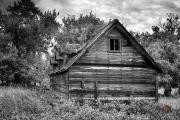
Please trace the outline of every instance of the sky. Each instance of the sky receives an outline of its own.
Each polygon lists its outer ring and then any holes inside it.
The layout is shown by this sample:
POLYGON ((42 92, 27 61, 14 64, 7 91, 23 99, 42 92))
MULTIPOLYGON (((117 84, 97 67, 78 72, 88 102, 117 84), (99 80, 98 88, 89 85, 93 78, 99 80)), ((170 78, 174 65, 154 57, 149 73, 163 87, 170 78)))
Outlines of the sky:
MULTIPOLYGON (((152 32, 150 28, 154 25, 158 25, 161 18, 165 18, 165 17, 167 13, 171 13, 180 14, 180 0, 31 0, 35 2, 36 6, 38 6, 43 11, 56 9, 56 11, 60 12, 60 14, 57 19, 57 20, 61 22, 61 20, 64 16, 71 15, 75 15, 77 16, 82 13, 87 14, 91 11, 96 14, 96 16, 106 21, 110 19, 119 19, 120 22, 125 25, 125 27, 129 30, 131 30, 137 32, 147 32, 145 31, 152 32)), ((12 3, 13 0, 0 0, 0 7, 2 8, 12 3)))

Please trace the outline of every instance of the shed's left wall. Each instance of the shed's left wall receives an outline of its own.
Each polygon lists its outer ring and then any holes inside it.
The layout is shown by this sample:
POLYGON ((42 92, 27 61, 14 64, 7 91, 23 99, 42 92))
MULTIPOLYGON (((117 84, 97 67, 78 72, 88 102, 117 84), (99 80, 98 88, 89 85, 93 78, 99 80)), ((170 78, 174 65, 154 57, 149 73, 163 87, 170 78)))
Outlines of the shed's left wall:
POLYGON ((56 74, 57 75, 51 75, 51 78, 50 82, 52 83, 50 83, 53 90, 57 91, 61 93, 63 93, 67 95, 68 95, 68 71, 65 72, 56 74))

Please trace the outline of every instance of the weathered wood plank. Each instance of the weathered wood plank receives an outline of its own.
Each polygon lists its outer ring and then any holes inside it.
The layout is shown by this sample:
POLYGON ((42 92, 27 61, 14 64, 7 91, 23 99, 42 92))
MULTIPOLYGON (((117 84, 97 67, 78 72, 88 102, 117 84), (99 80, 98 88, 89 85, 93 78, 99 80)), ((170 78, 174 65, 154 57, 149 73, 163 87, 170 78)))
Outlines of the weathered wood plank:
POLYGON ((156 71, 145 69, 134 69, 130 70, 116 69, 107 69, 107 67, 102 67, 105 69, 99 69, 97 66, 94 70, 93 67, 85 68, 82 67, 82 70, 81 68, 71 69, 73 70, 69 72, 70 79, 71 78, 83 78, 81 77, 86 78, 106 78, 110 76, 110 78, 125 79, 127 78, 128 80, 129 78, 132 79, 132 78, 139 79, 137 78, 142 79, 142 78, 145 79, 149 79, 154 76, 155 72, 156 71))
POLYGON ((94 75, 96 76, 87 76, 89 77, 85 76, 87 77, 83 76, 84 77, 80 76, 73 76, 70 78, 68 79, 73 80, 82 80, 82 79, 86 81, 91 80, 96 80, 100 81, 104 80, 111 81, 134 81, 132 80, 137 81, 149 81, 147 80, 151 81, 155 81, 155 79, 151 79, 151 77, 145 77, 147 76, 141 77, 142 76, 135 77, 131 76, 133 77, 129 76, 128 77, 124 76, 110 76, 112 77, 106 76, 101 75, 103 76, 94 75))
MULTIPOLYGON (((114 90, 98 90, 98 97, 107 96, 105 97, 110 96, 115 96, 113 97, 120 96, 132 96, 137 97, 137 96, 141 97, 139 96, 148 97, 155 97, 155 91, 130 91, 114 90)), ((76 94, 94 94, 94 90, 72 90, 71 89, 70 94, 78 95, 76 94)))
POLYGON ((93 65, 89 64, 90 65, 86 64, 84 65, 75 65, 70 68, 72 72, 78 71, 91 70, 89 71, 98 70, 105 70, 118 71, 122 70, 123 71, 130 71, 134 70, 132 71, 137 71, 137 70, 141 72, 145 71, 150 72, 154 72, 154 70, 149 68, 134 67, 132 66, 133 67, 128 66, 130 67, 122 67, 124 66, 119 67, 118 65, 115 67, 114 67, 110 65, 106 65, 105 67, 104 63, 102 67, 101 64, 94 64, 96 65, 91 64, 93 65))
POLYGON ((83 76, 81 75, 85 76, 88 75, 86 76, 91 75, 97 75, 101 76, 102 75, 106 75, 107 73, 108 71, 110 76, 111 75, 113 76, 111 77, 116 76, 124 76, 128 75, 133 76, 138 76, 136 77, 141 76, 146 76, 151 77, 152 76, 154 72, 140 71, 111 71, 110 73, 110 70, 103 70, 105 71, 101 70, 102 71, 98 70, 93 70, 95 71, 85 71, 79 72, 81 71, 75 72, 70 72, 70 74, 69 75, 73 77, 74 76, 83 76))
POLYGON ((99 89, 97 90, 118 90, 133 91, 156 91, 156 89, 154 85, 150 84, 99 84, 99 82, 98 81, 94 81, 96 82, 87 83, 84 84, 84 88, 81 87, 81 84, 69 84, 69 88, 72 89, 80 89, 93 90, 97 88, 99 89), (95 84, 96 83, 96 86, 95 84))
MULTIPOLYGON (((127 64, 131 65, 136 64, 145 65, 149 65, 145 62, 143 61, 145 60, 140 57, 139 58, 137 57, 131 58, 133 57, 122 58, 124 57, 117 57, 119 58, 110 59, 109 61, 111 62, 109 64, 127 64), (120 59, 122 60, 117 60, 120 59)), ((99 58, 98 56, 95 60, 93 57, 89 57, 85 58, 79 59, 77 63, 101 63, 108 64, 108 60, 108 59, 103 58, 105 57, 99 58)))
MULTIPOLYGON (((111 80, 103 78, 101 79, 89 78, 87 79, 83 79, 84 81, 84 83, 89 83, 93 82, 97 80, 99 84, 136 84, 134 83, 139 84, 153 84, 154 85, 155 84, 155 80, 143 79, 121 79, 115 80, 109 79, 111 80)), ((81 80, 77 78, 71 78, 69 82, 69 84, 81 84, 81 80)))
POLYGON ((155 86, 151 84, 98 84, 98 88, 101 90, 109 90, 107 89, 112 90, 130 90, 134 91, 139 90, 143 91, 150 90, 154 90, 155 92, 155 86))

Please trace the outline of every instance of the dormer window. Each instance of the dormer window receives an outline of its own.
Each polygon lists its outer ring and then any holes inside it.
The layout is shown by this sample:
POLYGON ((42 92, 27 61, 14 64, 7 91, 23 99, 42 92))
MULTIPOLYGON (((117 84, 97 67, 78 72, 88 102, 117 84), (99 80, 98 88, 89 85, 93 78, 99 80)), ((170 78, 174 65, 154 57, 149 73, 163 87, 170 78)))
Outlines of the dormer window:
POLYGON ((121 40, 119 39, 110 39, 109 46, 109 51, 112 52, 120 52, 121 50, 121 40))

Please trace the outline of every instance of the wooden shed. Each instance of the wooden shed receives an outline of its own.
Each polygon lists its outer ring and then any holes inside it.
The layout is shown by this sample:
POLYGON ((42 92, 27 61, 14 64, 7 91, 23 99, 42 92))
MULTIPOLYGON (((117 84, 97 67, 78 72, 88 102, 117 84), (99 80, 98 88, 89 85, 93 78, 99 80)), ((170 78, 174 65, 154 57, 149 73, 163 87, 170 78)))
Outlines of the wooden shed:
POLYGON ((61 53, 57 53, 51 63, 53 66, 53 70, 51 74, 50 73, 52 87, 57 91, 67 94, 70 98, 79 96, 89 98, 126 97, 131 97, 129 96, 138 97, 150 97, 157 98, 157 87, 156 74, 161 73, 161 69, 155 62, 152 58, 138 42, 133 37, 124 27, 117 19, 115 19, 107 25, 92 39, 87 41, 87 42, 81 49, 77 49, 75 53, 59 55, 61 53))

